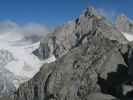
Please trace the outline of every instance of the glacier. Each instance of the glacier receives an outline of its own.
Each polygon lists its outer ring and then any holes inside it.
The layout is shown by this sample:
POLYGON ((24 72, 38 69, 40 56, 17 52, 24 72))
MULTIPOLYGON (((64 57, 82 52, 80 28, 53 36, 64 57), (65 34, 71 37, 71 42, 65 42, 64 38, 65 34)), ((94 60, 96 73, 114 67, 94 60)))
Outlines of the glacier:
POLYGON ((32 53, 35 50, 39 48, 40 44, 40 42, 38 41, 34 43, 29 40, 25 40, 23 36, 19 34, 16 33, 14 34, 7 32, 9 33, 1 34, 0 37, 0 74, 4 76, 0 79, 0 80, 4 80, 4 83, 0 83, 0 87, 3 89, 0 88, 0 94, 5 93, 11 92, 9 91, 11 90, 15 90, 10 88, 16 88, 16 90, 19 86, 21 84, 30 79, 39 71, 41 66, 45 63, 49 63, 54 61, 57 59, 53 56, 45 60, 41 60, 36 56, 32 53), (13 86, 9 86, 9 83, 11 85, 13 86))

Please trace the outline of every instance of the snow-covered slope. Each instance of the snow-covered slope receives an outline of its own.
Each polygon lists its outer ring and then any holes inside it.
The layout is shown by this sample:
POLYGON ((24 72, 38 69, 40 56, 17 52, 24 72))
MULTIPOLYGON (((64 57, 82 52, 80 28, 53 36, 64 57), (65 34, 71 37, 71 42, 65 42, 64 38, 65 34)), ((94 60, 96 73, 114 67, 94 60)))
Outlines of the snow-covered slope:
POLYGON ((133 34, 125 32, 122 32, 122 33, 126 38, 128 41, 133 41, 133 34))
MULTIPOLYGON (((5 80, 9 85, 9 83, 15 86, 11 86, 14 87, 18 88, 20 84, 32 78, 39 70, 43 63, 49 63, 55 61, 55 57, 53 56, 43 61, 40 61, 32 52, 38 48, 39 48, 40 44, 40 42, 32 43, 31 41, 27 40, 25 40, 23 36, 19 35, 16 33, 12 35, 11 33, 0 34, 0 75, 1 73, 0 79, 5 80), (1 76, 3 75, 7 75, 6 78, 4 77, 1 78, 1 76), (11 81, 6 81, 9 80, 11 81), (5 73, 6 70, 6 74, 5 73)), ((4 83, 2 83, 1 85, 0 83, 0 87, 5 87, 1 90, 0 89, 0 94, 2 94, 1 91, 2 91, 6 93, 7 89, 10 93, 10 91, 13 91, 13 89, 7 87, 10 87, 4 83)))

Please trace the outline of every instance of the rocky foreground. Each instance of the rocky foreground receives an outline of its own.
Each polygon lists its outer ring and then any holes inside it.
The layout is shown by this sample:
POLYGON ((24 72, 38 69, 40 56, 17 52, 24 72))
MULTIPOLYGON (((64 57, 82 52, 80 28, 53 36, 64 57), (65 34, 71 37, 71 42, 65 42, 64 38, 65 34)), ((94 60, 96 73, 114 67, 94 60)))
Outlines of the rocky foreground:
POLYGON ((48 64, 44 64, 38 73, 29 81, 21 85, 19 89, 12 96, 8 97, 4 97, 0 99, 1 100, 132 100, 133 98, 133 51, 132 47, 133 47, 132 43, 128 43, 124 36, 104 17, 97 12, 94 8, 88 8, 74 21, 64 24, 64 26, 58 27, 54 32, 50 34, 42 41, 40 49, 37 55, 41 55, 41 58, 46 58, 54 54, 57 59, 55 62, 48 64))

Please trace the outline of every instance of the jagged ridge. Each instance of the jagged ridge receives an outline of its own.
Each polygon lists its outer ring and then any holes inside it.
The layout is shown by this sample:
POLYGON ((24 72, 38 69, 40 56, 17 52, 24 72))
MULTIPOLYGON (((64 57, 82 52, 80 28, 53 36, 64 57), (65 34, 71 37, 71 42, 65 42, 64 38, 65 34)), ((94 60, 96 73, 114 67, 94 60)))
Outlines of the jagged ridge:
POLYGON ((87 8, 76 20, 64 25, 63 27, 58 28, 52 33, 47 36, 47 38, 42 41, 42 49, 45 49, 40 53, 50 54, 46 56, 49 56, 53 54, 58 58, 55 62, 48 64, 44 64, 40 70, 34 77, 34 78, 20 86, 18 90, 15 95, 11 96, 13 100, 96 100, 97 96, 95 95, 99 95, 100 100, 112 100, 117 98, 121 99, 125 99, 131 97, 129 95, 133 89, 126 88, 133 85, 126 85, 130 83, 128 69, 132 71, 130 64, 129 59, 132 59, 132 53, 130 53, 130 57, 128 59, 128 52, 133 50, 130 50, 131 46, 129 46, 127 41, 123 35, 111 24, 102 16, 98 14, 94 8, 87 8))

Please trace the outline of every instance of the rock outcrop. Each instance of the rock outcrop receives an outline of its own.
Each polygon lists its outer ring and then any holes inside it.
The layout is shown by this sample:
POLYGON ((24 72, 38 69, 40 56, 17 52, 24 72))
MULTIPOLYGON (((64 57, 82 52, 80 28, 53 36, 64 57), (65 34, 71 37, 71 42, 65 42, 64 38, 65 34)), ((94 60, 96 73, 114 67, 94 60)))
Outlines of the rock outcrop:
MULTIPOLYGON (((30 81, 24 84, 20 87, 16 93, 15 98, 15 100, 89 100, 88 95, 89 97, 91 93, 101 92, 103 89, 100 82, 103 82, 103 80, 110 82, 114 80, 108 80, 108 78, 110 78, 114 77, 113 74, 117 73, 118 70, 122 68, 127 68, 127 67, 126 63, 125 63, 120 51, 120 47, 117 41, 112 41, 103 37, 104 36, 99 33, 96 32, 92 34, 94 35, 89 35, 84 38, 88 38, 86 42, 82 45, 71 50, 64 56, 53 63, 44 65, 41 69, 39 73, 30 81)), ((115 83, 110 83, 111 85, 107 87, 107 94, 110 89, 110 95, 111 93, 111 96, 113 91, 120 86, 120 83, 118 86, 118 84, 114 82, 115 83), (115 86, 116 87, 115 89, 111 89, 115 86)))
POLYGON ((48 56, 55 55, 56 58, 59 58, 66 54, 67 52, 76 46, 77 46, 85 42, 86 40, 84 38, 86 35, 91 34, 95 31, 97 30, 97 31, 101 32, 102 35, 107 38, 111 40, 116 40, 120 42, 121 43, 126 43, 127 41, 125 37, 121 34, 122 33, 116 30, 116 29, 108 20, 92 7, 91 7, 89 8, 88 8, 81 14, 79 18, 78 18, 74 21, 70 21, 62 26, 59 27, 55 29, 55 31, 53 33, 49 34, 43 39, 41 43, 40 50, 42 52, 39 52, 40 55, 44 55, 44 56, 40 58, 47 58, 48 56))

